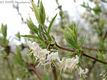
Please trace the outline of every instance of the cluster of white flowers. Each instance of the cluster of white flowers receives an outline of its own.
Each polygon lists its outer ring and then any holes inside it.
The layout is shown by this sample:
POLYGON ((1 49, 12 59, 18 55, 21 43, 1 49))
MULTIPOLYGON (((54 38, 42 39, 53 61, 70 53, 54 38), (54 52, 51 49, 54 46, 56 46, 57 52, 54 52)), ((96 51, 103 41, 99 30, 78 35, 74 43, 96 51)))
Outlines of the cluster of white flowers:
POLYGON ((46 49, 44 49, 40 48, 38 44, 36 42, 30 43, 32 42, 28 42, 30 49, 33 51, 36 61, 40 62, 39 63, 39 65, 43 65, 50 64, 53 62, 57 61, 58 63, 60 60, 60 59, 58 55, 58 52, 52 52, 52 53, 46 49))
POLYGON ((54 52, 56 53, 52 52, 49 56, 48 54, 47 60, 48 58, 49 62, 53 62, 56 61, 60 62, 60 58, 59 57, 58 52, 54 52))
POLYGON ((80 77, 86 78, 88 76, 86 74, 88 73, 88 69, 86 68, 84 71, 80 66, 78 70, 80 77))
POLYGON ((51 52, 46 49, 44 49, 40 48, 38 44, 36 42, 30 43, 32 42, 29 42, 29 46, 32 51, 33 51, 35 58, 35 60, 39 62, 38 66, 41 65, 45 65, 53 63, 55 63, 58 69, 59 67, 60 71, 68 72, 72 72, 73 70, 77 70, 80 76, 81 77, 85 78, 88 71, 88 69, 83 70, 82 68, 78 66, 79 61, 79 57, 76 55, 75 57, 69 58, 64 58, 66 57, 62 58, 62 61, 59 57, 58 52, 51 52))
POLYGON ((77 70, 79 75, 81 76, 79 77, 86 78, 88 76, 86 74, 88 73, 88 69, 86 68, 85 70, 78 66, 79 61, 79 57, 76 55, 75 57, 71 58, 66 58, 68 59, 63 58, 61 62, 61 68, 60 66, 61 70, 63 70, 65 72, 72 72, 73 70, 77 70))
POLYGON ((72 70, 77 69, 77 65, 79 62, 79 58, 76 54, 76 57, 70 58, 66 58, 68 59, 63 58, 61 62, 61 68, 64 72, 68 71, 72 72, 72 70))

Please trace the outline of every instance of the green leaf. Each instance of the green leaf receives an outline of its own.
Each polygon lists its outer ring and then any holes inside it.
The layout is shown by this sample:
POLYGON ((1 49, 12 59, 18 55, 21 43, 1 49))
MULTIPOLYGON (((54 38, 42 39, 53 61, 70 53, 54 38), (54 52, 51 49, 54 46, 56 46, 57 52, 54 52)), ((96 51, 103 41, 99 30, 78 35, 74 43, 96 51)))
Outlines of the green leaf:
POLYGON ((17 56, 15 56, 16 61, 21 65, 23 65, 22 54, 21 56, 21 51, 19 47, 16 47, 17 53, 18 53, 17 56))
POLYGON ((73 29, 72 31, 69 27, 65 26, 64 26, 71 35, 74 36, 73 29))
POLYGON ((37 42, 41 48, 47 48, 48 45, 44 42, 46 41, 38 40, 37 41, 37 42))
POLYGON ((32 52, 30 56, 33 61, 35 58, 32 52))
POLYGON ((38 39, 38 37, 33 35, 21 35, 21 37, 26 37, 31 38, 38 39))
POLYGON ((102 29, 103 29, 106 22, 105 21, 104 19, 103 22, 102 20, 100 25, 102 29))
POLYGON ((64 34, 66 41, 70 44, 72 48, 78 48, 79 49, 80 48, 78 42, 77 38, 78 28, 78 24, 75 28, 75 24, 72 29, 70 27, 64 26, 65 27, 67 31, 63 30, 64 29, 61 30, 64 34))
POLYGON ((99 59, 104 60, 103 53, 98 52, 97 54, 99 58, 99 59))
POLYGON ((19 58, 22 60, 22 58, 21 51, 19 47, 16 47, 19 58))
POLYGON ((73 29, 70 28, 66 26, 64 26, 67 30, 71 37, 74 42, 77 43, 77 30, 78 28, 74 26, 73 25, 73 29))
POLYGON ((53 23, 57 15, 58 14, 56 14, 51 21, 48 27, 48 33, 49 33, 53 23))
POLYGON ((17 46, 16 48, 17 52, 17 57, 16 55, 14 56, 17 62, 18 63, 23 67, 28 68, 28 67, 27 63, 24 63, 22 58, 21 51, 20 47, 17 46))
POLYGON ((42 0, 40 3, 40 9, 36 6, 37 5, 32 2, 33 9, 37 20, 39 24, 44 25, 45 20, 46 16, 44 7, 42 3, 42 0))
POLYGON ((97 5, 97 6, 93 8, 93 10, 95 13, 96 14, 100 13, 101 11, 101 7, 97 5))
POLYGON ((6 39, 7 35, 7 25, 3 25, 2 23, 1 28, 1 32, 3 36, 1 38, 0 44, 7 45, 8 45, 8 40, 6 39))
POLYGON ((3 37, 0 37, 0 45, 4 45, 7 46, 9 42, 8 40, 3 37))
POLYGON ((86 38, 85 36, 85 38, 81 37, 80 40, 81 44, 80 42, 80 46, 81 48, 86 38))
POLYGON ((78 46, 77 42, 74 41, 73 36, 65 31, 66 30, 61 29, 61 30, 64 34, 66 41, 70 44, 72 48, 78 48, 78 46))
POLYGON ((7 35, 7 25, 3 25, 2 23, 1 27, 1 31, 4 37, 5 39, 7 35))
POLYGON ((27 24, 30 30, 35 33, 38 34, 38 29, 36 25, 34 25, 30 17, 29 21, 27 18, 27 24))
POLYGON ((43 25, 45 21, 46 16, 44 7, 42 1, 40 3, 40 10, 39 8, 40 12, 39 10, 41 24, 43 25))
POLYGON ((40 17, 39 9, 36 5, 36 3, 35 5, 33 1, 32 3, 33 8, 35 15, 35 16, 39 24, 41 24, 40 17))
POLYGON ((20 42, 21 39, 21 36, 19 31, 16 35, 16 36, 20 42))
POLYGON ((90 8, 88 3, 82 2, 84 3, 80 5, 85 8, 90 8))
POLYGON ((4 44, 2 43, 4 42, 2 37, 0 37, 0 45, 4 44))
POLYGON ((102 38, 100 36, 99 41, 100 39, 99 44, 99 45, 101 49, 105 50, 105 48, 104 43, 102 38))

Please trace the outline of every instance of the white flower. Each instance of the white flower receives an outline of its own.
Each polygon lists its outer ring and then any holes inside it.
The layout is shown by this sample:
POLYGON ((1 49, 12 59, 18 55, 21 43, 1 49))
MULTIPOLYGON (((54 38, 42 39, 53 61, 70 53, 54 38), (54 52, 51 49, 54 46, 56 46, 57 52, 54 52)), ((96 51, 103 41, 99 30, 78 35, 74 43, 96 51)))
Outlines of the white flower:
POLYGON ((66 72, 67 71, 73 72, 71 71, 77 68, 77 64, 79 63, 79 58, 76 54, 76 57, 64 59, 64 57, 61 62, 61 69, 66 72))
POLYGON ((31 43, 33 42, 28 41, 28 45, 32 50, 41 49, 37 43, 35 42, 31 43))
POLYGON ((40 65, 45 65, 46 60, 47 61, 46 59, 47 55, 51 52, 46 49, 41 49, 37 43, 36 42, 30 43, 32 42, 29 42, 29 46, 33 52, 34 53, 35 59, 39 61, 39 65, 42 64, 40 65))
POLYGON ((81 77, 86 78, 88 76, 86 74, 88 73, 88 69, 87 68, 84 70, 80 67, 79 66, 78 72, 80 76, 81 77))
POLYGON ((48 55, 47 60, 49 60, 49 62, 57 61, 60 62, 60 58, 59 57, 58 52, 53 53, 55 52, 52 52, 52 53, 48 55))
POLYGON ((63 77, 69 79, 67 78, 73 79, 73 77, 75 76, 64 73, 62 73, 62 75, 63 77))
POLYGON ((42 50, 38 50, 35 55, 36 58, 43 62, 47 60, 46 59, 47 56, 50 52, 46 49, 40 49, 42 50))
POLYGON ((40 48, 38 44, 36 42, 30 43, 32 42, 29 42, 29 46, 31 50, 32 50, 35 57, 35 60, 39 62, 37 66, 39 67, 39 65, 44 65, 44 66, 48 64, 55 63, 56 65, 55 66, 59 68, 59 69, 64 71, 64 72, 68 71, 66 72, 72 72, 74 70, 78 70, 79 72, 80 77, 81 77, 85 78, 88 71, 88 69, 83 70, 81 67, 78 67, 79 59, 80 58, 76 55, 75 57, 69 58, 62 58, 62 60, 60 60, 58 53, 59 52, 52 52, 52 53, 46 49, 44 49, 40 48), (80 69, 77 69, 78 68, 80 69))
POLYGON ((20 78, 16 78, 16 80, 22 80, 20 78))

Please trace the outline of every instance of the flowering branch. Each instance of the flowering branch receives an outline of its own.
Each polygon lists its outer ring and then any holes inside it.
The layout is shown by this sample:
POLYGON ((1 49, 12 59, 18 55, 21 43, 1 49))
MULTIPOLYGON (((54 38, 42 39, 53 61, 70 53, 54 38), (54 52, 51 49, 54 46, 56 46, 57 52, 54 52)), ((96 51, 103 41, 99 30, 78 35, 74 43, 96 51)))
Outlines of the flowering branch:
MULTIPOLYGON (((100 60, 96 58, 84 53, 84 51, 81 51, 81 53, 82 55, 94 60, 98 62, 100 62, 104 64, 107 64, 107 62, 100 60)), ((71 49, 64 48, 60 46, 56 43, 55 44, 56 46, 61 49, 66 51, 75 52, 75 50, 71 50, 71 49)))

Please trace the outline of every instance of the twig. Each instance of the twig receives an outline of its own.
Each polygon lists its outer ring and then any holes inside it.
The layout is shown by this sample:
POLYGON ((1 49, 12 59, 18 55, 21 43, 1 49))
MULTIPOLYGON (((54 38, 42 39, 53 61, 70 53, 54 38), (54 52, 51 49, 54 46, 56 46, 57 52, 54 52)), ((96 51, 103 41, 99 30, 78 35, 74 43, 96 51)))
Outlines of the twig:
POLYGON ((33 65, 29 63, 28 66, 29 66, 29 70, 33 71, 37 76, 39 79, 39 80, 43 80, 42 79, 40 75, 34 67, 33 65))
POLYGON ((57 80, 57 76, 56 69, 54 65, 55 64, 51 64, 54 77, 54 80, 57 80))
POLYGON ((25 22, 24 19, 20 11, 19 10, 19 4, 18 2, 16 6, 13 2, 13 9, 14 7, 17 11, 19 16, 20 16, 22 23, 26 24, 26 20, 25 22))
POLYGON ((56 46, 61 49, 66 51, 75 52, 75 50, 71 49, 73 50, 65 48, 64 48, 60 46, 56 43, 55 44, 56 46))
POLYGON ((98 62, 105 64, 107 64, 107 62, 100 60, 96 58, 84 53, 85 52, 82 52, 83 56, 85 56, 98 62))
POLYGON ((86 47, 83 46, 82 48, 84 49, 96 51, 103 51, 107 52, 107 50, 98 49, 94 48, 90 48, 86 47))
POLYGON ((6 59, 6 60, 8 64, 8 68, 9 68, 12 79, 14 80, 14 76, 13 71, 11 67, 10 62, 7 56, 6 59))
POLYGON ((47 40, 46 36, 45 36, 43 27, 41 25, 42 35, 45 41, 46 40, 47 40))
POLYGON ((14 51, 10 50, 10 54, 11 52, 12 54, 17 56, 17 55, 14 51))
MULTIPOLYGON (((81 51, 82 55, 94 60, 98 62, 100 62, 104 64, 107 64, 107 62, 100 60, 96 58, 84 53, 84 51, 81 51)), ((71 49, 64 48, 60 46, 56 43, 55 44, 56 46, 61 49, 64 50, 72 52, 75 52, 75 50, 71 50, 71 49)))

